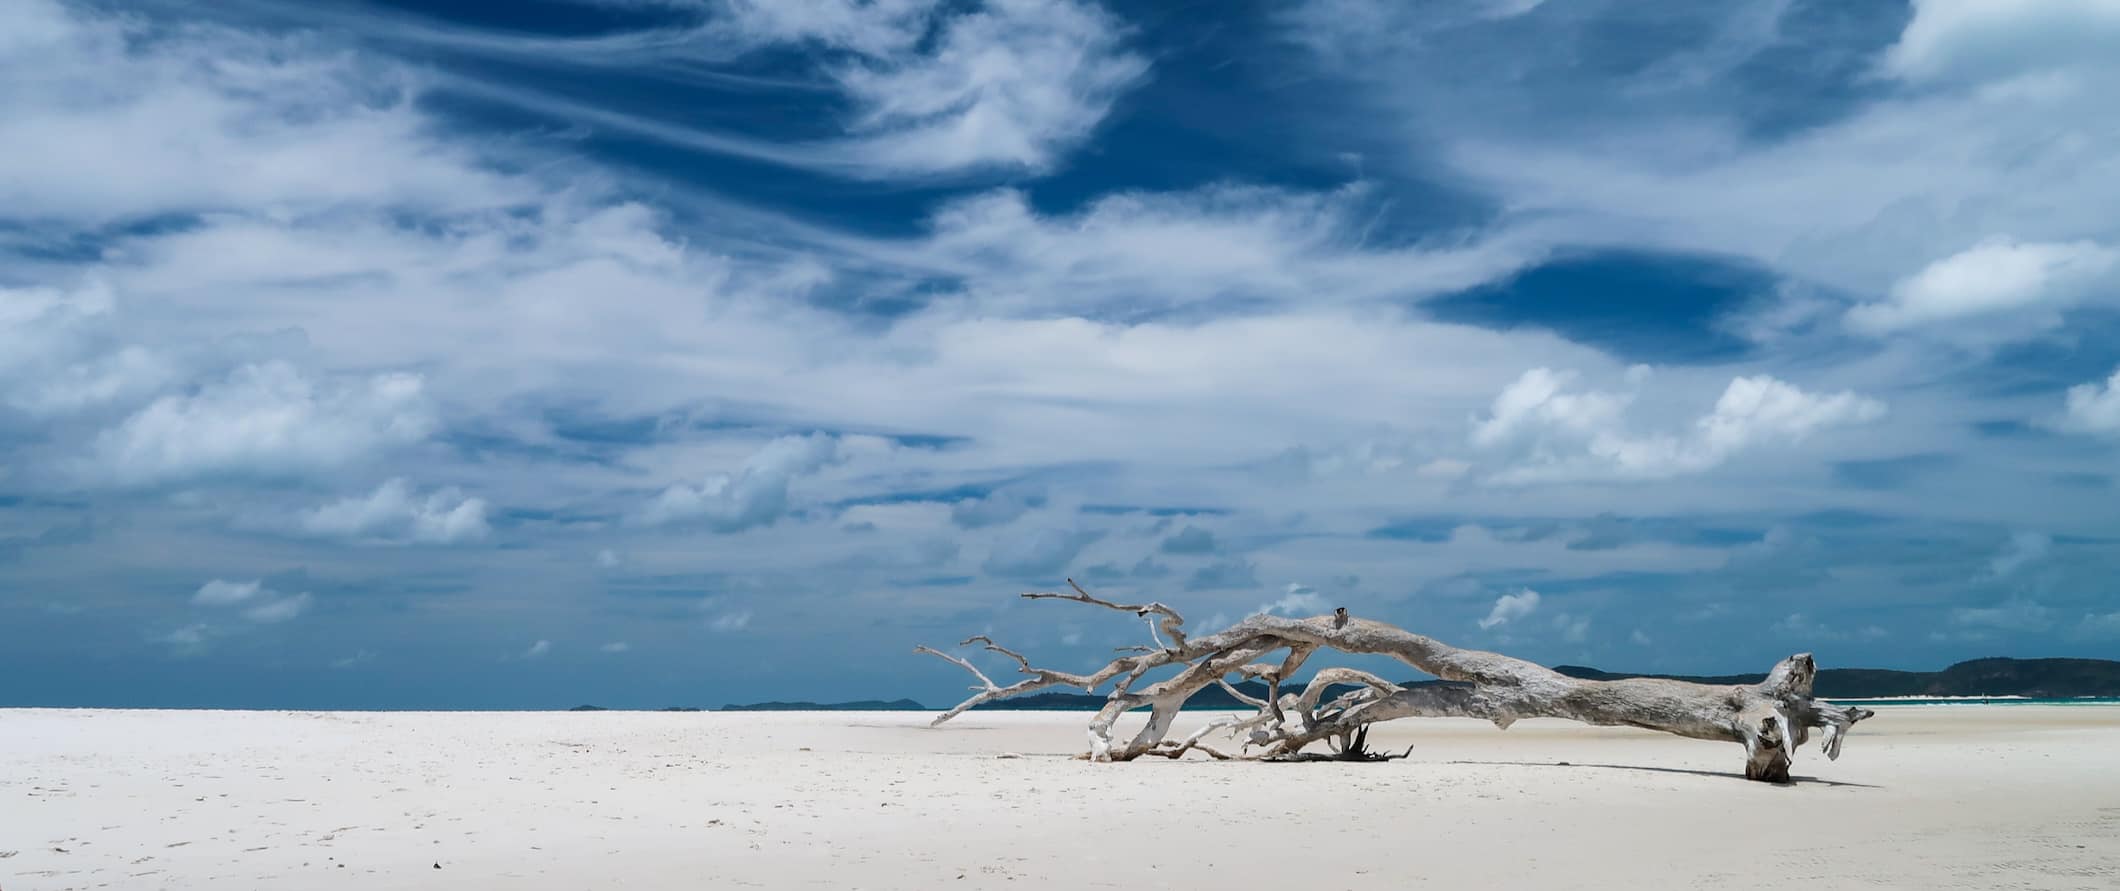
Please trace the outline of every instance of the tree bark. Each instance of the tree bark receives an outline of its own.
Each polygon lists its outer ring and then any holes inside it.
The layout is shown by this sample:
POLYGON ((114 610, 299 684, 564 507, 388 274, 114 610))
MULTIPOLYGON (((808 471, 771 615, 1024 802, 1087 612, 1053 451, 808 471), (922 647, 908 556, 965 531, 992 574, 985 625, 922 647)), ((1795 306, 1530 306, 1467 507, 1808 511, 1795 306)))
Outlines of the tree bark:
POLYGON ((1746 779, 1788 783, 1793 754, 1815 728, 1823 730, 1822 750, 1836 760, 1849 728, 1874 712, 1834 705, 1811 697, 1816 665, 1808 652, 1784 658, 1759 684, 1722 686, 1657 679, 1589 680, 1572 678, 1526 661, 1490 652, 1457 648, 1385 623, 1348 616, 1344 610, 1310 619, 1255 615, 1219 632, 1188 637, 1180 614, 1163 604, 1121 605, 1096 598, 1069 582, 1074 593, 1025 593, 1028 600, 1059 599, 1131 612, 1149 620, 1154 645, 1118 658, 1087 676, 1034 668, 1026 658, 981 636, 966 640, 1015 659, 1027 679, 1004 688, 965 660, 924 646, 916 651, 939 656, 971 672, 981 683, 973 696, 933 720, 935 726, 986 702, 1062 685, 1093 692, 1107 681, 1114 686, 1088 727, 1090 760, 1127 761, 1146 755, 1183 756, 1214 730, 1243 734, 1245 759, 1289 759, 1319 740, 1347 751, 1370 724, 1406 717, 1460 716, 1487 719, 1503 730, 1524 717, 1559 717, 1602 726, 1629 726, 1744 746, 1746 779), (1166 739, 1183 703, 1212 683, 1236 693, 1226 680, 1231 675, 1267 681, 1270 692, 1264 700, 1237 694, 1258 712, 1213 722, 1181 742, 1166 739), (1300 694, 1279 692, 1310 655, 1320 648, 1346 653, 1385 655, 1454 684, 1402 687, 1366 673, 1337 667, 1318 671, 1300 694), (1121 714, 1147 705, 1151 712, 1143 729, 1123 745, 1112 739, 1112 728, 1121 714), (1177 676, 1138 691, 1132 688, 1149 670, 1183 664, 1177 676), (1358 690, 1323 702, 1330 686, 1355 683, 1358 690), (1279 664, 1251 662, 1277 651, 1287 651, 1279 664))

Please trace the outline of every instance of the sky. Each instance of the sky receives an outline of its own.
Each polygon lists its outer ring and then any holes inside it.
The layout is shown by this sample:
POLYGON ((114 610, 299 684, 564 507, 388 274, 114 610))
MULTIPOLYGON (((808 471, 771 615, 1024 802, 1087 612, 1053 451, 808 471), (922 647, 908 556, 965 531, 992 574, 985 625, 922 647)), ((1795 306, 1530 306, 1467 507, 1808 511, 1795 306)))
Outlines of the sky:
POLYGON ((1091 0, 127 0, 3 0, 0 37, 0 704, 252 708, 532 708, 963 696, 963 673, 912 649, 987 633, 1054 668, 1087 669, 1147 635, 1131 616, 1013 596, 1077 581, 1105 597, 1168 602, 1203 630, 1252 615, 1352 611, 1462 645, 1617 671, 1746 672, 1806 650, 1826 666, 1928 669, 1987 655, 2120 657, 2120 115, 2120 4, 2104 0, 1684 0, 1343 0, 1100 4, 1091 0))

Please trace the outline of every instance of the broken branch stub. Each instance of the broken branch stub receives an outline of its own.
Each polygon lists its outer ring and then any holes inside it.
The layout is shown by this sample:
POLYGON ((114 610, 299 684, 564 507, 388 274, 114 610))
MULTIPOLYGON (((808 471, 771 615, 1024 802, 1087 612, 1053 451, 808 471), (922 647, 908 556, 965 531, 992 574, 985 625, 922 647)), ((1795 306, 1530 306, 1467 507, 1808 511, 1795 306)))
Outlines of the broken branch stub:
POLYGON ((1814 662, 1808 652, 1785 658, 1758 684, 1723 686, 1650 678, 1602 681, 1573 678, 1502 654, 1458 648, 1382 622, 1352 617, 1343 609, 1310 619, 1255 615, 1221 631, 1188 636, 1181 613, 1161 603, 1121 604, 1095 597, 1070 580, 1071 593, 1024 593, 1028 600, 1063 600, 1133 613, 1148 620, 1153 647, 1138 647, 1087 675, 1036 668, 1027 658, 980 635, 966 640, 1013 659, 1026 679, 1002 687, 967 660, 924 646, 915 649, 967 669, 980 683, 972 696, 934 719, 935 726, 986 703, 1060 685, 1093 691, 1112 682, 1107 700, 1088 725, 1091 760, 1125 762, 1148 754, 1175 758, 1197 749, 1216 757, 1258 760, 1377 759, 1365 749, 1368 726, 1404 717, 1475 716, 1505 728, 1525 717, 1556 717, 1602 726, 1633 726, 1697 739, 1737 743, 1745 747, 1747 779, 1787 783, 1794 752, 1816 727, 1822 730, 1821 750, 1836 760, 1850 728, 1875 712, 1813 699, 1814 662), (1315 674, 1300 693, 1281 693, 1282 686, 1314 651, 1323 648, 1350 654, 1386 655, 1452 684, 1400 686, 1365 672, 1330 667, 1315 674), (1257 712, 1216 720, 1179 742, 1166 739, 1184 702, 1209 685, 1219 685, 1257 712), (1135 737, 1121 744, 1111 734, 1119 715, 1144 706, 1151 710, 1148 722, 1135 737), (1200 745, 1215 730, 1240 735, 1243 754, 1227 755, 1200 745), (1226 682, 1230 674, 1267 681, 1269 693, 1263 700, 1243 694, 1226 682), (1177 675, 1139 690, 1133 688, 1150 670, 1183 665, 1177 675), (1337 754, 1303 754, 1304 747, 1324 740, 1337 754), (1326 700, 1329 687, 1352 684, 1357 690, 1326 700), (1278 665, 1252 661, 1278 651, 1288 653, 1278 665))

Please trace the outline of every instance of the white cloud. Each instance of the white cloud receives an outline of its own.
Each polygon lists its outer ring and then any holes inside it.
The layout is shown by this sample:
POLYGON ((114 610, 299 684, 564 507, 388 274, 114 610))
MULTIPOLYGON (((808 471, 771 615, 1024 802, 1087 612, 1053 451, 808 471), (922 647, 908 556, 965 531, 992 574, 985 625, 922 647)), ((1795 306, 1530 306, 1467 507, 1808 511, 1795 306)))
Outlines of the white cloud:
POLYGON ((748 610, 724 612, 710 620, 709 627, 713 630, 719 632, 735 632, 747 629, 751 621, 752 612, 748 610))
MULTIPOLYGON (((1304 616, 1320 614, 1325 611, 1325 600, 1314 588, 1298 583, 1290 583, 1285 588, 1282 597, 1270 603, 1261 606, 1256 612, 1263 614, 1280 614, 1286 616, 1304 616)), ((1218 626, 1209 625, 1219 631, 1218 626)))
POLYGON ((304 512, 298 520, 301 529, 315 535, 344 538, 389 540, 436 544, 448 544, 484 538, 489 532, 484 501, 448 487, 419 497, 403 479, 389 479, 369 495, 339 500, 304 512))
POLYGON ((173 630, 155 638, 156 642, 167 644, 180 655, 190 655, 203 651, 213 635, 213 629, 207 623, 192 623, 173 630))
POLYGON ((916 257, 939 272, 963 278, 965 294, 984 312, 1131 314, 1245 298, 1291 304, 1346 303, 1431 296, 1482 284, 1519 267, 1540 253, 1539 240, 1515 235, 1394 247, 1373 246, 1369 230, 1381 202, 1367 185, 1358 184, 1324 193, 1219 184, 1176 193, 1132 192, 1103 196, 1069 215, 1041 215, 1022 191, 997 190, 950 202, 935 214, 928 239, 913 247, 916 257))
POLYGON ((718 532, 733 532, 772 524, 788 512, 790 483, 842 460, 839 437, 815 434, 803 436, 782 436, 766 444, 744 462, 737 472, 712 475, 698 484, 680 483, 667 487, 638 513, 638 521, 649 526, 698 520, 718 532))
POLYGON ((1086 140, 1121 93, 1145 76, 1147 61, 1122 47, 1120 23, 1093 5, 1062 0, 991 0, 985 9, 945 16, 926 53, 896 53, 838 69, 836 75, 858 112, 849 126, 857 140, 846 149, 893 173, 941 172, 995 164, 1041 171, 1054 165, 1059 154, 1086 140))
POLYGON ((1642 630, 1637 628, 1630 632, 1629 639, 1630 643, 1639 646, 1649 646, 1653 643, 1651 638, 1642 630))
POLYGON ((1528 616, 1536 610, 1540 603, 1540 595, 1535 591, 1526 589, 1517 593, 1503 595, 1497 598, 1487 616, 1477 623, 1482 630, 1489 630, 1528 616))
POLYGON ((1733 379, 1710 413, 1696 422, 1698 440, 1715 461, 1754 445, 1771 442, 1799 442, 1819 430, 1874 421, 1885 414, 1884 403, 1846 391, 1828 395, 1809 393, 1764 374, 1733 379))
POLYGON ((620 555, 612 549, 605 548, 599 550, 595 558, 595 564, 601 569, 610 569, 618 567, 622 562, 620 555))
POLYGON ((263 624, 270 624, 288 621, 297 617, 311 604, 311 595, 305 592, 286 597, 281 597, 264 602, 243 611, 243 617, 254 623, 263 624))
POLYGON ((261 592, 271 594, 263 590, 260 581, 239 582, 230 582, 215 578, 201 586, 192 598, 192 604, 203 606, 228 606, 243 603, 257 597, 261 592))
POLYGON ((601 652, 609 654, 616 654, 628 652, 631 648, 628 642, 620 641, 604 643, 598 648, 601 652))
MULTIPOLYGON (((1712 409, 1682 434, 1634 434, 1625 427, 1625 410, 1636 398, 1636 393, 1569 392, 1576 376, 1534 367, 1500 393, 1485 418, 1476 420, 1470 439, 1474 445, 1504 456, 1509 465, 1490 479, 1504 483, 1591 478, 1650 479, 1700 472, 1720 465, 1737 453, 1765 443, 1799 443, 1820 430, 1872 421, 1884 415, 1884 403, 1849 392, 1814 395, 1767 375, 1733 377, 1712 409)), ((1628 375, 1638 384, 1645 376, 1638 368, 1628 375)))
POLYGON ((520 658, 527 660, 541 658, 549 654, 552 649, 552 644, 547 640, 540 639, 535 642, 522 653, 520 658))
POLYGON ((1887 50, 1882 61, 1886 72, 1913 81, 1990 78, 2083 65, 2115 65, 2110 49, 2120 38, 2120 7, 2106 0, 1914 0, 1914 13, 1897 43, 1887 50))
POLYGON ((40 0, 10 0, 0 42, 0 145, 0 206, 21 217, 90 222, 188 212, 261 208, 306 209, 349 200, 370 200, 415 209, 491 206, 510 197, 505 181, 429 131, 413 102, 416 80, 367 56, 323 51, 300 36, 235 31, 193 20, 168 34, 134 14, 40 0))
POLYGON ((167 384, 178 372, 169 357, 136 345, 114 345, 115 296, 107 281, 92 278, 71 291, 48 287, 0 288, 0 401, 33 415, 46 417, 70 414, 149 394, 167 384))
POLYGON ((255 624, 273 624, 287 621, 297 617, 311 604, 312 596, 306 592, 288 596, 264 587, 261 581, 233 582, 220 579, 214 579, 202 585, 191 598, 193 606, 209 609, 241 608, 240 613, 243 618, 255 624))
POLYGON ((2102 383, 2095 381, 2071 387, 2066 393, 2066 412, 2063 423, 2065 428, 2082 432, 2105 433, 2120 433, 2120 367, 2102 383))
POLYGON ((1619 425, 1633 395, 1596 392, 1568 393, 1564 390, 1578 379, 1575 372, 1535 368, 1527 371, 1496 396, 1487 418, 1476 423, 1471 436, 1474 445, 1486 447, 1500 445, 1528 432, 1535 434, 1551 431, 1586 438, 1603 434, 1619 425))
MULTIPOLYGON (((780 142, 686 125, 489 83, 459 80, 450 87, 589 126, 613 129, 687 148, 871 179, 914 178, 991 169, 1047 172, 1094 133, 1120 96, 1147 76, 1148 61, 1126 47, 1124 25, 1094 4, 1062 0, 994 0, 972 4, 921 2, 856 3, 828 0, 802 3, 730 2, 704 31, 721 43, 747 49, 803 45, 831 58, 820 65, 847 108, 840 137, 806 142, 780 142)), ((604 39, 589 51, 601 56, 617 44, 604 39)), ((711 51, 695 48, 693 63, 711 51)))
MULTIPOLYGON (((2059 243, 2023 243, 2001 238, 1991 239, 1933 263, 1895 285, 1887 302, 1863 304, 1849 310, 1848 322, 1859 331, 1882 333, 1941 322, 2023 312, 2036 307, 2057 308, 2073 302, 2120 262, 2120 253, 2090 241, 2059 243)), ((2048 312, 2046 324, 2057 324, 2059 318, 2048 312)))
POLYGON ((393 373, 361 378, 314 381, 288 363, 277 360, 241 366, 223 380, 189 394, 163 396, 94 439, 90 459, 78 468, 90 481, 143 484, 213 475, 290 475, 348 464, 380 450, 423 440, 436 428, 420 375, 393 373))
MULTIPOLYGON (((1321 69, 1361 86, 1377 114, 1373 138, 1404 146, 1407 174, 1471 187, 1507 211, 1510 229, 1541 231, 1558 242, 1590 248, 1673 251, 1742 258, 1832 294, 1879 295, 1904 281, 1917 309, 1886 303, 1852 317, 1893 330, 1937 309, 2024 298, 2021 277, 2001 288, 1916 285, 1922 268, 2000 232, 2025 245, 2120 245, 2120 227, 2104 209, 2120 201, 2120 168, 2106 162, 2120 147, 2120 125, 2104 110, 2120 77, 2114 7, 2106 0, 1944 0, 1919 3, 1910 19, 1879 5, 1828 18, 1819 4, 1700 2, 1665 7, 1662 25, 1680 38, 1636 41, 1622 52, 1601 43, 1601 35, 1630 21, 1626 4, 1594 4, 1499 21, 1379 0, 1312 0, 1288 15, 1321 69), (1897 45, 1880 51, 1881 30, 1903 22, 1897 45), (1756 74, 1766 67, 1783 72, 1767 86, 1756 74), (1578 52, 1539 52, 1560 44, 1578 52)), ((2040 332, 2040 324, 1953 329, 1952 336, 2004 342, 2040 332)))

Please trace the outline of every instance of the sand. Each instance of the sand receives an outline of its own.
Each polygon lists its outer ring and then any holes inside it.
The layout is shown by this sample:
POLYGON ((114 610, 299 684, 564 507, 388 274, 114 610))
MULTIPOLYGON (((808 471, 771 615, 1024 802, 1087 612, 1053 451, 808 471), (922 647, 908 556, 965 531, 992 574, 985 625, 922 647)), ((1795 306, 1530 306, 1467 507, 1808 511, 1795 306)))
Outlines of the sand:
POLYGON ((1782 788, 1736 779, 1737 746, 1537 719, 1503 732, 1472 720, 1411 719, 1380 727, 1372 742, 1416 746, 1410 760, 1368 765, 1165 762, 1096 766, 1067 757, 1084 746, 1081 714, 977 712, 936 731, 914 713, 326 713, 0 710, 0 890, 180 888, 219 889, 968 888, 2081 888, 2120 888, 2120 707, 1964 706, 1892 708, 1860 727, 1837 763, 1807 747, 1796 762, 1800 783, 1782 788))

